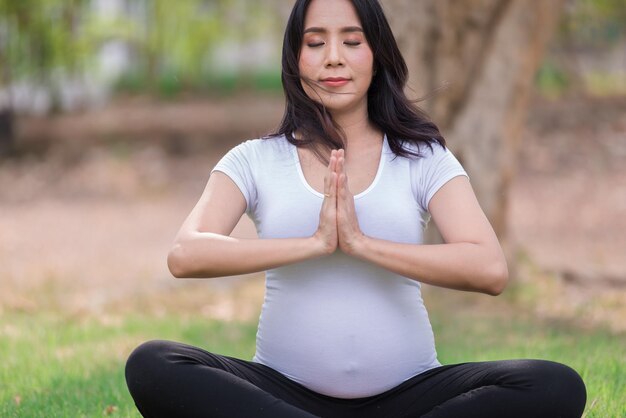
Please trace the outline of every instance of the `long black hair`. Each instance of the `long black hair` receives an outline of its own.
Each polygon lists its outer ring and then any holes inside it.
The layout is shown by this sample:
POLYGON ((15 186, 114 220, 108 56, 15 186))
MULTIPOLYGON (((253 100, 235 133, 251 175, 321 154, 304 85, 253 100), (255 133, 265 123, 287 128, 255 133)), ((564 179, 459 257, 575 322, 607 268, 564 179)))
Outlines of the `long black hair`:
MULTIPOLYGON (((377 0, 351 0, 363 27, 364 33, 374 57, 374 75, 368 91, 368 118, 375 126, 386 134, 390 148, 397 155, 407 157, 420 157, 420 145, 432 147, 433 142, 445 147, 445 141, 438 128, 423 111, 416 106, 414 102, 408 99, 404 91, 408 78, 408 69, 382 8, 377 0), (417 151, 403 147, 406 142, 417 144, 417 151)), ((321 161, 328 163, 328 150, 333 149, 345 148, 345 135, 324 106, 311 99, 302 87, 302 78, 299 72, 299 60, 304 33, 304 24, 307 10, 311 0, 296 0, 287 24, 284 37, 282 55, 282 73, 281 77, 286 100, 285 113, 278 129, 270 137, 285 135, 287 140, 296 146, 310 148, 321 161), (297 131, 303 135, 297 140, 293 135, 297 131)))

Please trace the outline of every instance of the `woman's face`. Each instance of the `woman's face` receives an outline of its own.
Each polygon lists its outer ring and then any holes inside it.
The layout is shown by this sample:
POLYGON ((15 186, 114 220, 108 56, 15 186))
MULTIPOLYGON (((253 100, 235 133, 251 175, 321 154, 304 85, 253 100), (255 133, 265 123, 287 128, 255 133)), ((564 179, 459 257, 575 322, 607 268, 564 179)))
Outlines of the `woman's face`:
POLYGON ((299 68, 304 90, 312 100, 323 103, 331 113, 367 112, 367 92, 373 76, 373 54, 364 34, 361 23, 351 1, 347 0, 313 0, 309 5, 305 19, 303 42, 299 59, 299 68))

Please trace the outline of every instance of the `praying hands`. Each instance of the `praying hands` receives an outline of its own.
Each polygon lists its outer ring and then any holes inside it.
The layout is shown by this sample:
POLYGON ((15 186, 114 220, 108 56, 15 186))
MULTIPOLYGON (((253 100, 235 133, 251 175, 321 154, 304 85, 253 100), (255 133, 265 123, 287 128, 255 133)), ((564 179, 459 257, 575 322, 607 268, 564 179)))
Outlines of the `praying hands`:
POLYGON ((349 188, 347 175, 345 171, 345 162, 344 149, 332 150, 330 159, 324 179, 324 200, 320 213, 320 221, 318 229, 314 236, 322 242, 327 253, 332 254, 338 247, 346 254, 353 254, 364 236, 359 226, 355 208, 354 197, 349 188))

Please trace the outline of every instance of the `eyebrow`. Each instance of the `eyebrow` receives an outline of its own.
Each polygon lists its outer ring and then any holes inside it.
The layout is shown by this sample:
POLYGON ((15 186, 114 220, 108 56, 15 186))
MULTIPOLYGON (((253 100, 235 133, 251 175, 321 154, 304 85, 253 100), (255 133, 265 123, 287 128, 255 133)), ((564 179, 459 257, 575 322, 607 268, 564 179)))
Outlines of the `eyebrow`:
MULTIPOLYGON (((341 33, 364 32, 362 28, 357 26, 348 26, 350 27, 345 27, 340 30, 341 33)), ((311 27, 304 30, 304 34, 309 33, 327 33, 328 31, 327 29, 319 27, 311 27)))

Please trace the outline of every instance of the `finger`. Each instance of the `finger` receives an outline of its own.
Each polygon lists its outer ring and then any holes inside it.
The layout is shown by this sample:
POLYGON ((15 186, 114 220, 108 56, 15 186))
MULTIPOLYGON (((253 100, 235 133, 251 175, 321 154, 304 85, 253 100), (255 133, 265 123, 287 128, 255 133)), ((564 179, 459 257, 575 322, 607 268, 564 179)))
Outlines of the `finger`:
POLYGON ((341 173, 338 178, 338 193, 341 198, 343 198, 346 194, 346 188, 347 186, 346 181, 346 177, 345 173, 341 173))
POLYGON ((331 183, 332 185, 331 179, 331 175, 334 171, 336 164, 336 158, 333 151, 331 155, 327 171, 325 176, 324 177, 324 193, 325 197, 329 197, 330 191, 331 183))
POLYGON ((330 168, 331 167, 331 163, 332 157, 336 156, 336 150, 331 150, 331 154, 329 159, 329 163, 328 167, 330 168))
POLYGON ((345 171, 345 157, 342 156, 343 152, 342 152, 338 154, 337 168, 336 172, 337 172, 339 176, 338 181, 339 179, 338 190, 341 192, 343 188, 347 188, 347 174, 345 171))
POLYGON ((335 202, 337 197, 337 174, 338 173, 335 172, 331 173, 331 183, 330 198, 331 202, 335 202))
POLYGON ((335 216, 334 211, 336 210, 337 194, 337 175, 335 172, 331 172, 329 178, 329 185, 327 189, 324 194, 321 210, 321 214, 330 222, 334 222, 334 218, 335 216))
POLYGON ((327 166, 328 171, 332 171, 333 168, 336 163, 337 155, 335 150, 332 150, 330 155, 328 167, 327 166))
POLYGON ((342 154, 341 152, 337 154, 337 158, 336 169, 335 171, 339 174, 345 171, 345 159, 342 154))

